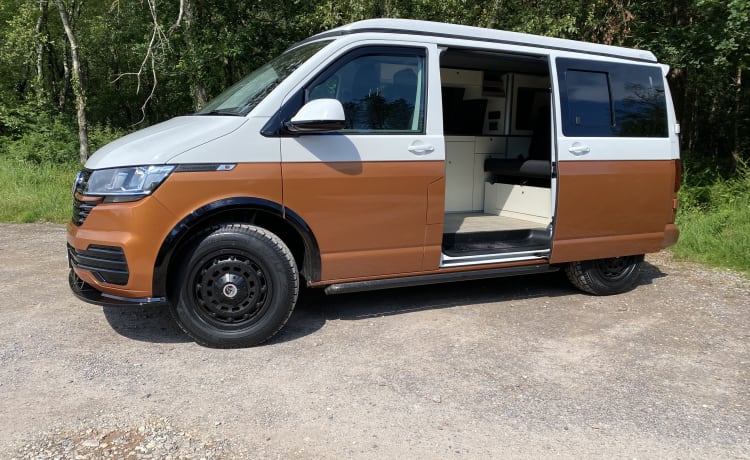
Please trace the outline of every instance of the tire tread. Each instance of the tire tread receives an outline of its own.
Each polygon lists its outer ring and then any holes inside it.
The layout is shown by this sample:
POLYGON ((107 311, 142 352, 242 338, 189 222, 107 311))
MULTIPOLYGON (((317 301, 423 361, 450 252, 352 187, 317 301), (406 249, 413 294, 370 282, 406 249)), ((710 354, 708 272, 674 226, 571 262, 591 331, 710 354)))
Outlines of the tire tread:
MULTIPOLYGON (((262 344, 277 334, 284 326, 293 313, 299 294, 300 277, 293 254, 284 242, 275 234, 261 227, 242 223, 233 223, 231 224, 218 224, 208 228, 195 238, 191 248, 185 256, 185 262, 190 259, 191 255, 201 243, 206 241, 215 235, 220 235, 230 233, 236 233, 248 235, 255 237, 269 245, 277 254, 281 256, 285 265, 289 268, 288 273, 291 277, 292 289, 292 295, 288 302, 290 306, 283 319, 277 327, 260 340, 244 341, 245 342, 235 340, 229 341, 219 339, 215 342, 208 341, 188 330, 180 319, 176 308, 169 309, 172 316, 182 331, 200 345, 208 347, 227 348, 240 348, 262 344)), ((184 278, 181 273, 180 279, 184 278)))
POLYGON ((632 270, 628 277, 621 280, 613 281, 603 278, 595 261, 580 261, 568 263, 564 269, 567 277, 574 286, 582 291, 590 294, 599 296, 617 294, 629 291, 636 286, 640 277, 640 269, 643 259, 643 255, 637 256, 627 256, 632 258, 632 270))

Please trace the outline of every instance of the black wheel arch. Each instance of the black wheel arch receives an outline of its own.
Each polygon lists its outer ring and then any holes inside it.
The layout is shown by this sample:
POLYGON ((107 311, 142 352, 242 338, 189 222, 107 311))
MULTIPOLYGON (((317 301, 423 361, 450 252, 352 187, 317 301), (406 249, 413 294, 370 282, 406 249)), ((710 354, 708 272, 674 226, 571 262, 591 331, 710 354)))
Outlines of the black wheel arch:
POLYGON ((195 210, 183 218, 170 232, 162 243, 156 258, 153 273, 152 295, 165 297, 169 295, 170 279, 173 274, 172 265, 178 262, 183 249, 191 243, 194 237, 218 224, 225 223, 245 223, 262 227, 274 233, 285 242, 292 252, 300 269, 300 274, 309 282, 320 280, 321 270, 320 252, 317 241, 310 227, 298 214, 278 203, 265 199, 250 197, 234 197, 215 201, 195 210))

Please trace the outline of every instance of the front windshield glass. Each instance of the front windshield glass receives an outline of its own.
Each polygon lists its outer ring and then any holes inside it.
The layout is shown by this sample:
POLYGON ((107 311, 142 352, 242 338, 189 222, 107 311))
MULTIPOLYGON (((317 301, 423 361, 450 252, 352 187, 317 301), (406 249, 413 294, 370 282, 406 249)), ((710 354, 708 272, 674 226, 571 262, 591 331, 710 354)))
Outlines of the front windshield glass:
POLYGON ((322 48, 328 44, 330 40, 310 43, 285 52, 257 69, 212 100, 196 114, 205 115, 231 115, 244 116, 256 106, 281 82, 302 64, 322 48))

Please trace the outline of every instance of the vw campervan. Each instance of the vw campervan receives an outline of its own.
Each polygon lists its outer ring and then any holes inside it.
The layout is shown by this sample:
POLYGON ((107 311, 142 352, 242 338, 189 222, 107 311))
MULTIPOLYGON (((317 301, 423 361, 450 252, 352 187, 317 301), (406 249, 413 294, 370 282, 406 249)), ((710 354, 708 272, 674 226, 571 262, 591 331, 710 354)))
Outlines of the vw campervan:
POLYGON ((624 292, 636 284, 643 255, 674 244, 679 236, 674 223, 680 179, 678 127, 665 77, 667 70, 650 52, 464 26, 406 20, 384 19, 358 22, 319 34, 295 45, 214 99, 197 114, 175 118, 123 137, 94 153, 74 182, 74 214, 67 231, 72 292, 86 301, 104 305, 168 304, 179 325, 199 343, 219 347, 251 346, 270 338, 283 326, 296 304, 300 283, 334 293, 564 270, 575 286, 596 295, 624 292))

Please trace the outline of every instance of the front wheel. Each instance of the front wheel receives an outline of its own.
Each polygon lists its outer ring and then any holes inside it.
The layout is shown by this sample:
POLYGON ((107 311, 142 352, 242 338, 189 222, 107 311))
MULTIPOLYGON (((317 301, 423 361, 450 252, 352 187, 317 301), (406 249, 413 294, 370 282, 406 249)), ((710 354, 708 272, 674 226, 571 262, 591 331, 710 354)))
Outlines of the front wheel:
POLYGON ((565 273, 572 284, 583 291, 596 295, 610 295, 625 292, 634 288, 640 278, 640 266, 644 259, 644 255, 629 256, 568 263, 565 268, 565 273))
POLYGON ((173 315, 181 328, 199 344, 219 348, 236 348, 253 346, 268 340, 282 328, 293 311, 299 291, 299 276, 295 261, 289 249, 280 238, 264 229, 250 225, 233 224, 216 227, 196 244, 186 259, 180 278, 180 285, 176 290, 178 297, 171 302, 173 315))

